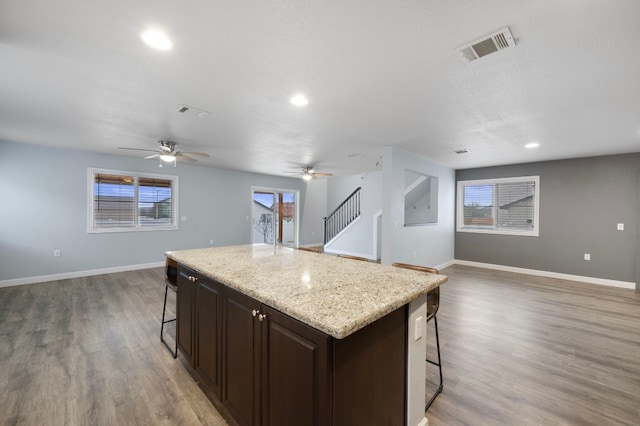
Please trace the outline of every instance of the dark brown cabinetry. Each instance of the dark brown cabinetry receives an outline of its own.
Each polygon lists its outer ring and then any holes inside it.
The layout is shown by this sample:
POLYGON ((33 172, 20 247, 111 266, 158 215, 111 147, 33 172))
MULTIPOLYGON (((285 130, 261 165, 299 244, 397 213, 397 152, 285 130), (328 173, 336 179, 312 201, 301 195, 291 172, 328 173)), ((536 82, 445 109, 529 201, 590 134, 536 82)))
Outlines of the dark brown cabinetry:
POLYGON ((240 425, 328 425, 329 416, 328 357, 329 336, 237 292, 227 288, 224 297, 224 345, 223 403, 240 425))
POLYGON ((261 324, 261 367, 260 371, 262 412, 260 424, 273 426, 282 425, 330 425, 330 401, 329 384, 330 340, 329 336, 301 323, 266 306, 262 306, 260 315, 265 316, 261 324))
POLYGON ((223 342, 224 361, 222 402, 240 425, 249 425, 258 424, 259 420, 259 388, 258 363, 260 339, 259 326, 255 317, 260 308, 260 304, 254 300, 230 289, 225 289, 224 298, 224 318, 223 322, 224 332, 223 342))
POLYGON ((239 425, 281 426, 296 425, 337 425, 360 424, 376 425, 405 424, 407 315, 406 307, 402 307, 344 339, 336 339, 220 283, 180 265, 178 277, 178 344, 181 353, 189 363, 210 398, 221 404, 239 425))
POLYGON ((221 366, 222 318, 222 285, 212 280, 200 277, 197 282, 196 305, 196 338, 194 363, 196 371, 206 383, 210 390, 219 397, 221 393, 221 366))
POLYGON ((192 367, 194 364, 194 326, 195 320, 194 316, 195 312, 194 305, 195 301, 196 285, 195 283, 197 279, 194 271, 179 264, 177 281, 178 285, 177 299, 176 324, 176 336, 178 347, 181 353, 192 367))

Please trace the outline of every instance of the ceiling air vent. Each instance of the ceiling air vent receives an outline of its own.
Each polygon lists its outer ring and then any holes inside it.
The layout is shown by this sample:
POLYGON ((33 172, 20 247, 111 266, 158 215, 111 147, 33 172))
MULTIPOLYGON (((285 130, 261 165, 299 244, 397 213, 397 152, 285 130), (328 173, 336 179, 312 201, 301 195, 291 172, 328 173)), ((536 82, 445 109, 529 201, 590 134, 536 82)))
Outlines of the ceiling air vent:
POLYGON ((503 49, 514 47, 516 46, 515 40, 508 27, 503 29, 486 37, 474 41, 458 49, 458 52, 461 57, 468 62, 470 62, 503 49))
POLYGON ((185 115, 189 115, 194 116, 200 118, 204 118, 210 115, 210 112, 206 111, 193 107, 185 105, 180 105, 178 109, 177 108, 177 112, 185 115))

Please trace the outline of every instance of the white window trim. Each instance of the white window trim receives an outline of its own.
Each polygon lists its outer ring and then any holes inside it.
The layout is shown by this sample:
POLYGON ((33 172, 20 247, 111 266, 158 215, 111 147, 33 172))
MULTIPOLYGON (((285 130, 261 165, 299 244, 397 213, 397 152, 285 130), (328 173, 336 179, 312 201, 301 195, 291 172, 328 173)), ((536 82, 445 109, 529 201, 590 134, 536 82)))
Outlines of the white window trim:
MULTIPOLYGON (((177 230, 179 221, 178 210, 178 176, 170 175, 164 175, 117 170, 97 168, 87 168, 87 233, 108 233, 131 232, 143 232, 156 231, 177 230), (172 191, 172 224, 165 226, 158 226, 140 227, 137 222, 134 227, 128 228, 96 228, 93 226, 94 206, 94 178, 95 174, 104 174, 123 175, 135 177, 137 183, 137 178, 152 178, 172 180, 173 184, 172 191)), ((137 198, 135 204, 137 210, 137 198)), ((137 214, 133 217, 137 217, 137 214)))
POLYGON ((506 235, 527 236, 539 237, 539 231, 540 192, 540 176, 525 176, 523 177, 515 177, 473 180, 457 181, 457 188, 456 211, 457 218, 456 223, 456 231, 459 232, 506 235), (524 181, 534 181, 535 185, 534 198, 534 214, 533 229, 529 231, 509 230, 493 228, 494 229, 482 229, 469 227, 465 227, 464 222, 464 187, 467 185, 481 185, 496 184, 518 182, 524 181))

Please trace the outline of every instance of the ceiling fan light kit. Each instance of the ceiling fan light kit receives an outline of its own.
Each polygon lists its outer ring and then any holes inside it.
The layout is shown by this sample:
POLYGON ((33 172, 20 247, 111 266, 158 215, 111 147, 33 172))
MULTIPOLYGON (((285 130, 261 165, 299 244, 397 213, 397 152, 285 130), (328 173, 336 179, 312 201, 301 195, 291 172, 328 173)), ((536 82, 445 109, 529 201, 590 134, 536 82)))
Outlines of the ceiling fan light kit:
POLYGON ((153 152, 154 154, 144 157, 144 159, 160 158, 160 167, 162 167, 162 162, 173 163, 175 168, 177 160, 191 163, 195 163, 197 160, 188 156, 191 155, 206 158, 210 156, 208 154, 199 152, 187 152, 179 151, 177 142, 166 140, 159 140, 157 149, 145 149, 121 147, 118 149, 153 152))
POLYGON ((309 166, 303 166, 300 171, 286 171, 284 172, 300 176, 306 181, 314 179, 320 176, 325 177, 329 177, 334 175, 330 173, 317 172, 313 167, 309 166))

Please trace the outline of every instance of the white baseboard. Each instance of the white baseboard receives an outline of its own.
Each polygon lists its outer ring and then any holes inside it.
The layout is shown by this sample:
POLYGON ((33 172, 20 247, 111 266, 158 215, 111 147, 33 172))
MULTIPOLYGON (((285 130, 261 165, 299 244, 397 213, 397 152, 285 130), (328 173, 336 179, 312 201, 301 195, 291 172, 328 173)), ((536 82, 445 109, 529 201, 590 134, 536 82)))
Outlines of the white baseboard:
POLYGON ((4 280, 0 281, 0 288, 14 286, 31 284, 43 282, 67 279, 106 274, 153 268, 165 266, 165 261, 142 264, 132 265, 98 269, 72 272, 23 278, 4 280))
POLYGON ((453 265, 456 264, 456 260, 454 259, 433 267, 437 269, 440 271, 445 268, 453 265))
MULTIPOLYGON (((588 283, 630 289, 635 289, 636 283, 598 278, 522 268, 478 262, 455 259, 436 266, 437 269, 442 270, 454 264, 526 274, 588 283)), ((0 288, 14 286, 81 277, 146 269, 165 266, 165 262, 153 262, 151 263, 132 265, 56 274, 22 278, 5 280, 0 280, 0 288)), ((336 250, 326 251, 333 254, 341 254, 365 257, 371 260, 371 255, 365 255, 358 253, 336 250)), ((322 245, 320 244, 313 244, 307 246, 322 245)))
POLYGON ((545 271, 515 267, 471 261, 461 260, 456 259, 450 263, 455 264, 505 271, 552 278, 581 282, 628 289, 635 289, 637 283, 590 277, 545 271))

